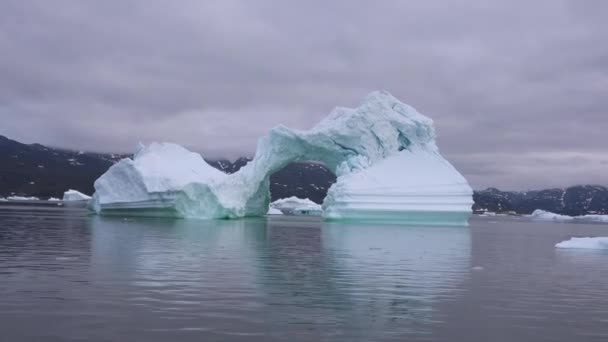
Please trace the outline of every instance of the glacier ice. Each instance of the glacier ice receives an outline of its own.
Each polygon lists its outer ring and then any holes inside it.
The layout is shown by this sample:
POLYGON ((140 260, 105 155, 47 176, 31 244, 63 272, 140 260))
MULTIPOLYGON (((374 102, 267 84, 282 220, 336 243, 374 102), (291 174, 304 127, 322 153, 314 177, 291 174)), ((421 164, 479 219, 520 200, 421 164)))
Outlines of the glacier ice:
POLYGON ((556 244, 555 248, 570 249, 593 249, 608 250, 608 237, 574 237, 570 239, 556 244))
POLYGON ((528 216, 529 217, 534 220, 543 221, 569 222, 575 222, 598 223, 608 223, 608 215, 592 215, 572 216, 562 215, 538 209, 528 216))
POLYGON ((267 215, 281 215, 283 214, 281 210, 274 208, 270 207, 267 213, 267 215))
POLYGON ((539 209, 536 209, 529 217, 535 220, 544 221, 553 221, 564 222, 573 220, 572 216, 563 215, 550 212, 539 209))
POLYGON ((87 201, 91 199, 91 196, 86 195, 76 190, 70 189, 68 191, 64 192, 63 199, 61 199, 65 202, 76 201, 87 201))
POLYGON ((330 220, 393 220, 412 223, 426 223, 465 224, 471 213, 472 190, 462 175, 440 155, 435 142, 435 132, 432 120, 382 90, 368 95, 359 107, 354 109, 338 107, 312 129, 305 131, 292 129, 279 125, 259 140, 253 160, 234 174, 226 174, 211 167, 198 155, 176 144, 158 143, 140 147, 133 159, 125 159, 114 165, 95 182, 95 193, 89 207, 101 214, 115 213, 152 216, 169 216, 193 218, 235 218, 247 216, 261 216, 267 213, 270 201, 269 176, 294 161, 313 160, 323 163, 337 175, 337 182, 330 188, 322 206, 323 216, 330 220))
POLYGON ((6 198, 6 199, 10 201, 38 201, 39 199, 38 197, 32 196, 28 197, 24 196, 10 196, 6 198))
POLYGON ((274 209, 279 211, 284 214, 293 215, 307 215, 320 216, 322 213, 322 209, 321 205, 314 202, 308 198, 302 199, 295 196, 291 196, 291 197, 279 199, 275 201, 270 204, 270 209, 274 209))

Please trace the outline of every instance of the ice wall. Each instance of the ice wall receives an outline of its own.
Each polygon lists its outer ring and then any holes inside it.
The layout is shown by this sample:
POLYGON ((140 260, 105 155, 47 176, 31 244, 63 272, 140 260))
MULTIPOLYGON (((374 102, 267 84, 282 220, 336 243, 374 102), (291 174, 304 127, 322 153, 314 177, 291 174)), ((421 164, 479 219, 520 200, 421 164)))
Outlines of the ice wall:
POLYGON ((141 215, 165 215, 198 218, 234 218, 246 216, 261 216, 267 213, 270 198, 269 189, 269 176, 291 162, 301 160, 313 160, 322 162, 338 176, 337 183, 331 187, 323 206, 325 217, 329 219, 392 219, 419 223, 442 220, 462 225, 471 213, 472 191, 464 178, 441 156, 435 143, 435 133, 432 120, 382 90, 369 94, 360 106, 354 109, 338 107, 323 120, 309 131, 293 130, 281 125, 274 128, 259 140, 255 157, 237 173, 226 175, 206 164, 203 159, 174 144, 154 144, 144 148, 132 160, 126 159, 115 165, 96 181, 92 208, 100 213, 120 212, 141 215))

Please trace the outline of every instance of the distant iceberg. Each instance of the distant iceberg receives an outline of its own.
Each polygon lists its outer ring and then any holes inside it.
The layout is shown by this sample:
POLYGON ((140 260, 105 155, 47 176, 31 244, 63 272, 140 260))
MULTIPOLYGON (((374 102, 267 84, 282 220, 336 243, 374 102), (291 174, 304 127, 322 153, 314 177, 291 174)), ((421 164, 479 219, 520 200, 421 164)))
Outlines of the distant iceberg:
POLYGON ((556 244, 555 248, 572 249, 593 249, 608 250, 608 237, 575 237, 568 240, 556 244))
POLYGON ((46 201, 53 202, 60 202, 61 200, 61 199, 53 197, 51 197, 46 201))
POLYGON ((562 222, 571 221, 575 218, 574 217, 565 215, 558 214, 538 209, 528 216, 529 217, 535 220, 544 221, 558 221, 562 222))
POLYGON ((38 201, 39 199, 38 197, 30 196, 31 197, 19 196, 10 196, 6 198, 9 201, 38 201))
POLYGON ((304 215, 321 216, 322 212, 322 206, 314 202, 309 199, 302 199, 294 196, 287 198, 279 199, 275 201, 270 204, 270 209, 275 209, 283 214, 292 215, 304 215))
POLYGON ((91 199, 93 197, 84 194, 76 190, 69 189, 68 191, 64 192, 63 199, 64 202, 81 201, 87 201, 91 199))
POLYGON ((435 142, 433 121, 384 91, 370 93, 357 109, 336 108, 325 119, 308 131, 293 130, 283 126, 277 126, 259 140, 255 158, 236 173, 228 175, 211 167, 200 156, 178 145, 167 143, 155 143, 139 149, 133 159, 125 159, 114 165, 95 182, 95 193, 91 202, 91 208, 101 214, 119 213, 123 215, 168 216, 205 219, 262 216, 268 212, 270 201, 269 176, 295 160, 312 160, 322 162, 337 175, 337 182, 331 186, 322 206, 322 214, 328 220, 392 220, 402 223, 464 225, 471 214, 472 190, 463 176, 446 160, 440 155, 435 142))
POLYGON ((534 220, 545 221, 568 222, 580 222, 603 223, 608 223, 608 215, 592 215, 572 216, 562 215, 542 210, 535 210, 532 214, 528 216, 534 220))
POLYGON ((267 215, 281 215, 283 214, 281 210, 274 208, 270 207, 267 213, 267 215))

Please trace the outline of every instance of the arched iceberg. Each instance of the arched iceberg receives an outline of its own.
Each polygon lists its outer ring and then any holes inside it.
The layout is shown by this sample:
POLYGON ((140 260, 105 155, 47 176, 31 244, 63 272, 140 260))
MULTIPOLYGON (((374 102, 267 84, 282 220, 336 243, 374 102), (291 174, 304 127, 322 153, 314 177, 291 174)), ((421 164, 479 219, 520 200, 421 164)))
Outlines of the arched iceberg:
POLYGON ((269 176, 294 161, 313 160, 322 162, 337 175, 337 181, 329 190, 323 205, 323 216, 328 219, 380 220, 393 219, 401 222, 465 224, 471 212, 472 190, 462 175, 446 160, 441 156, 435 143, 435 132, 432 120, 382 90, 369 94, 358 108, 336 108, 310 131, 292 130, 280 124, 259 140, 254 159, 236 173, 227 175, 208 165, 200 156, 174 144, 152 144, 139 150, 133 159, 125 159, 114 165, 94 183, 96 191, 90 206, 99 213, 106 214, 116 213, 142 215, 157 215, 196 218, 235 218, 247 216, 262 216, 267 213, 270 200, 269 176))

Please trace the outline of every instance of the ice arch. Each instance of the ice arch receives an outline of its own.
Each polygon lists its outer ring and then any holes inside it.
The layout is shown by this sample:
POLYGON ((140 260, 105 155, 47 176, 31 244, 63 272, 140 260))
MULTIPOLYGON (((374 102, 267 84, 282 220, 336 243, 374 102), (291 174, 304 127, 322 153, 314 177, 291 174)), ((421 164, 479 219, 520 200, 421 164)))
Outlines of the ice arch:
POLYGON ((226 175, 212 168, 199 156, 173 144, 154 144, 140 149, 133 159, 126 159, 113 166, 95 182, 96 193, 91 203, 92 208, 99 213, 115 213, 143 215, 166 215, 197 218, 233 218, 264 215, 269 208, 269 176, 293 161, 314 160, 322 162, 336 174, 338 180, 329 190, 323 205, 325 217, 329 219, 394 219, 419 223, 443 221, 459 224, 465 223, 471 211, 472 190, 462 175, 446 160, 441 156, 435 143, 435 133, 432 120, 382 90, 369 94, 358 108, 336 108, 310 131, 292 130, 280 124, 259 140, 255 156, 251 162, 234 174, 226 175))

